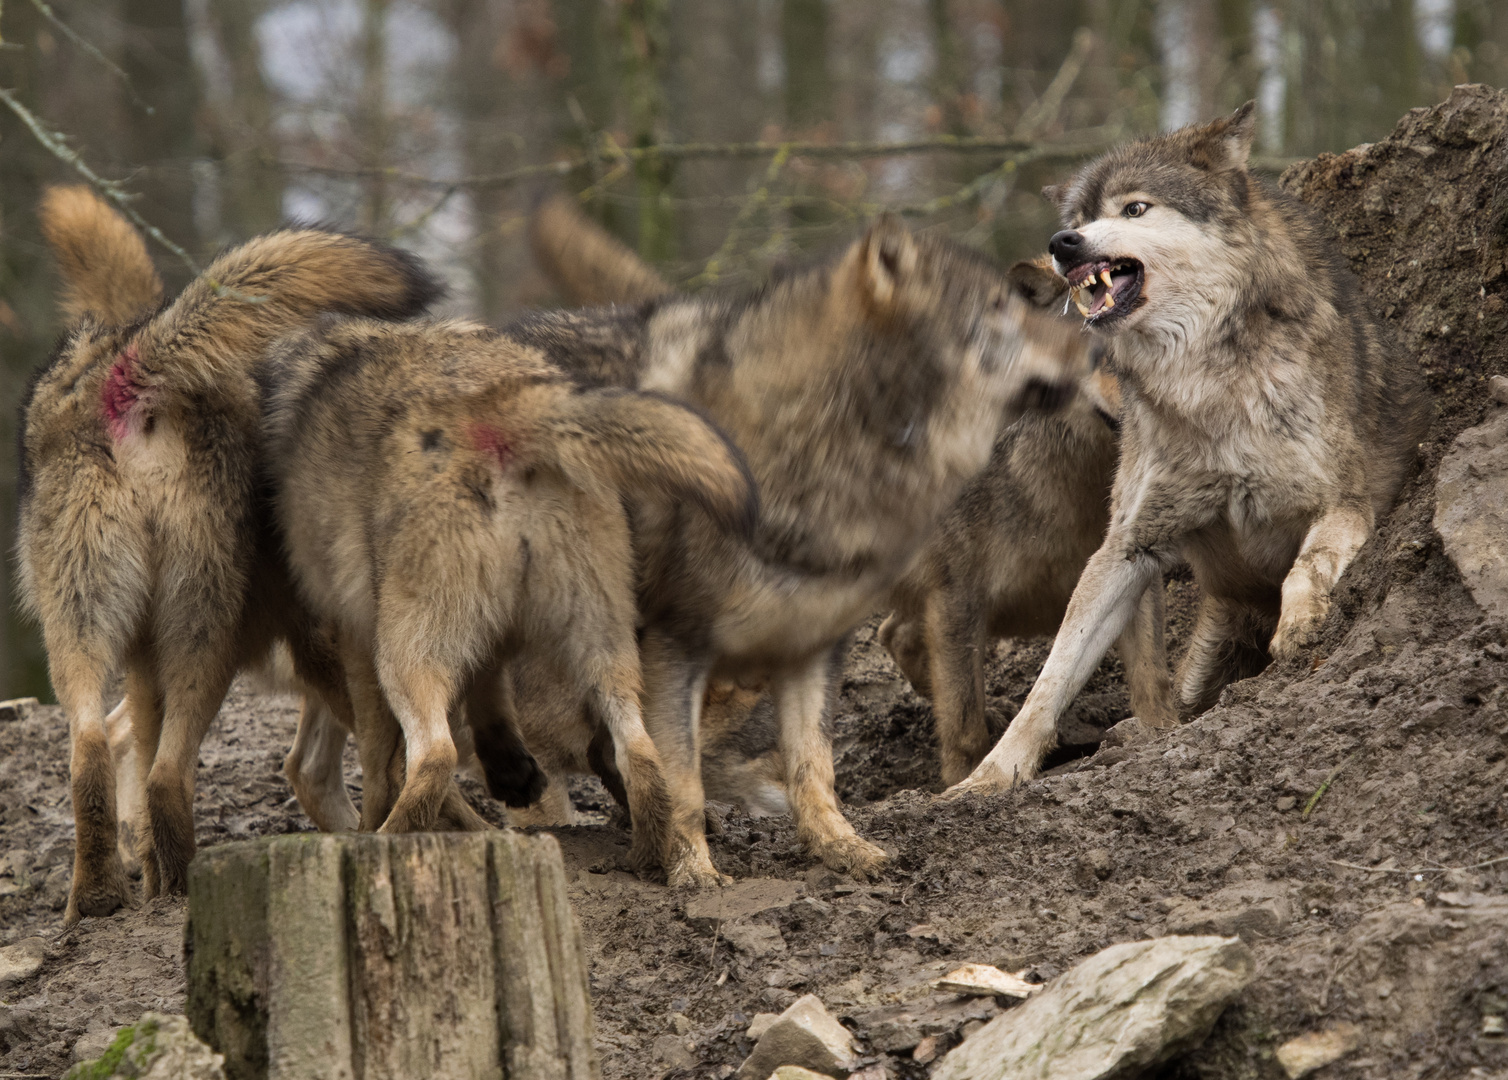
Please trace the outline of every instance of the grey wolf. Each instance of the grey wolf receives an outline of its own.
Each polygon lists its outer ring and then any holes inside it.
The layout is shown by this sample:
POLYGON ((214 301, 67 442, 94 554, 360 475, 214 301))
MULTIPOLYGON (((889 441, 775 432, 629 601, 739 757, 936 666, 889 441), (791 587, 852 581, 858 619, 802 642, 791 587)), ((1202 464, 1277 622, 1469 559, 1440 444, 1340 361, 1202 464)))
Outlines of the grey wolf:
POLYGON ((580 385, 528 340, 461 322, 395 324, 330 318, 306 333, 285 337, 271 350, 264 366, 266 451, 278 523, 292 573, 313 615, 334 628, 353 698, 364 781, 361 825, 390 832, 433 829, 458 761, 449 717, 463 703, 490 779, 527 755, 513 722, 501 673, 512 663, 550 672, 550 692, 585 706, 593 729, 608 732, 634 824, 633 862, 640 867, 659 862, 674 876, 687 854, 667 827, 670 811, 659 756, 639 714, 640 670, 635 638, 634 556, 624 502, 697 505, 716 529, 737 535, 756 513, 755 487, 738 449, 693 410, 658 395, 580 385))
POLYGON ((340 694, 298 617, 258 516, 259 399, 253 375, 266 342, 329 310, 405 318, 427 305, 438 289, 407 255, 374 243, 320 230, 290 230, 262 236, 221 255, 172 302, 161 306, 162 287, 139 235, 86 188, 48 191, 38 212, 66 282, 61 308, 72 324, 54 355, 35 377, 22 409, 19 552, 22 602, 41 624, 54 688, 69 717, 76 853, 65 923, 113 911, 126 901, 128 887, 117 849, 116 791, 104 702, 108 685, 123 666, 144 807, 138 841, 147 894, 181 891, 194 844, 192 797, 198 746, 236 670, 259 657, 278 636, 293 642, 304 674, 340 694))
POLYGON ((1246 168, 1254 126, 1250 103, 1227 118, 1128 144, 1089 164, 1064 186, 1049 190, 1066 226, 1049 243, 1056 269, 1068 279, 1087 328, 1110 339, 1122 398, 1122 440, 1108 532, 1075 589, 1048 661, 1008 731, 968 778, 950 791, 1000 791, 1033 776, 1053 742, 1057 718, 1128 621, 1159 569, 1187 560, 1203 596, 1191 644, 1175 678, 1180 708, 1193 713, 1211 705, 1222 686, 1272 659, 1291 660, 1313 639, 1328 612, 1330 590, 1396 498, 1432 416, 1421 373, 1364 306, 1355 281, 1315 219, 1246 168))
POLYGON ((788 273, 754 294, 671 296, 627 308, 536 314, 508 330, 587 377, 660 391, 704 408, 744 452, 761 491, 761 509, 751 538, 730 534, 692 505, 635 508, 645 723, 662 754, 674 809, 673 827, 699 855, 672 883, 711 884, 720 880, 705 851, 700 713, 709 679, 769 680, 787 789, 801 843, 829 866, 863 877, 879 871, 885 852, 857 836, 836 803, 828 721, 839 647, 850 630, 879 607, 966 482, 985 465, 998 431, 1010 414, 1043 399, 1061 401, 1084 371, 1078 331, 1039 314, 1015 295, 998 269, 969 250, 931 236, 913 234, 895 217, 883 217, 834 261, 788 273))

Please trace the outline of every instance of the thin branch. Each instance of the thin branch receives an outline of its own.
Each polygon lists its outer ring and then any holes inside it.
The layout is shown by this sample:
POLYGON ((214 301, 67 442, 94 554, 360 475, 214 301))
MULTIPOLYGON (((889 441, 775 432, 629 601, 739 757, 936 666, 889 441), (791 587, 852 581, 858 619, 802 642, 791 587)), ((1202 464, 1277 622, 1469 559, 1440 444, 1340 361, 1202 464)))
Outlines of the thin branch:
POLYGON ((1332 864, 1368 873, 1388 874, 1392 873, 1410 875, 1429 873, 1438 873, 1461 872, 1485 868, 1508 861, 1508 854, 1470 865, 1455 867, 1420 867, 1409 869, 1369 867, 1339 860, 1329 860, 1332 864))
POLYGON ((101 177, 85 163, 79 153, 68 146, 64 135, 50 129, 17 99, 12 89, 0 88, 0 98, 27 127, 43 147, 74 170, 110 201, 138 228, 165 249, 177 257, 197 276, 201 268, 187 251, 172 241, 155 226, 146 221, 130 204, 132 196, 126 192, 121 182, 101 177))
POLYGON ((1022 116, 1013 133, 1017 139, 1031 139, 1055 121, 1070 89, 1076 81, 1096 42, 1094 33, 1085 27, 1075 32, 1071 47, 1060 68, 1042 95, 1022 116))
POLYGON ((772 159, 759 187, 746 202, 736 217, 719 249, 707 260, 702 272, 687 285, 692 286, 715 283, 721 272, 723 262, 731 256, 738 236, 744 225, 758 209, 768 203, 771 187, 790 158, 789 149, 781 149, 772 159))
POLYGON ((148 115, 155 115, 155 109, 140 98, 125 71, 107 57, 95 46, 59 18, 45 0, 30 0, 34 8, 60 32, 76 46, 104 67, 120 80, 130 96, 134 105, 141 109, 148 115))

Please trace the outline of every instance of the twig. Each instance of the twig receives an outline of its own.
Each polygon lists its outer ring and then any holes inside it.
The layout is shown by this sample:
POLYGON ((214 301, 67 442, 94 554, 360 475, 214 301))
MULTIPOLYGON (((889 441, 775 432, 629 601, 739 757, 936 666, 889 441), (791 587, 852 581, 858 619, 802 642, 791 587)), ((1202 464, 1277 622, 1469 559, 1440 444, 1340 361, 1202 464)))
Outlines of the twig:
POLYGON ((1357 756, 1361 751, 1356 750, 1331 770, 1327 776, 1307 802, 1301 814, 1301 820, 1306 821, 1323 796, 1329 789, 1342 770, 1348 766, 1357 756))
POLYGON ((105 179, 93 171, 76 151, 67 146, 65 136, 49 129, 16 98, 12 90, 0 87, 0 98, 27 127, 42 146, 60 160, 72 168, 115 205, 135 225, 161 246, 176 256, 197 276, 201 268, 187 251, 172 241, 156 227, 141 217, 130 204, 131 197, 119 181, 105 179))
POLYGON ((1014 137, 1025 140, 1031 138, 1055 120, 1069 91, 1081 72, 1096 40, 1092 30, 1081 28, 1075 32, 1071 47, 1060 68, 1043 94, 1024 114, 1014 130, 1014 137))
POLYGON ((1392 873, 1411 875, 1427 873, 1445 873, 1470 871, 1508 862, 1508 854, 1478 863, 1456 867, 1420 867, 1409 869, 1369 867, 1340 860, 1329 860, 1332 864, 1364 872, 1385 874, 1392 873))
POLYGON ((134 105, 141 109, 149 116, 155 114, 155 109, 140 98, 125 71, 107 57, 95 46, 59 18, 45 0, 30 0, 34 8, 77 47, 99 63, 120 80, 130 96, 134 105))
POLYGON ((775 155, 767 169, 760 186, 740 210, 719 249, 707 261, 701 274, 688 283, 688 287, 714 283, 719 277, 723 261, 731 255, 741 228, 756 210, 768 202, 770 188, 789 159, 789 150, 782 150, 775 155))

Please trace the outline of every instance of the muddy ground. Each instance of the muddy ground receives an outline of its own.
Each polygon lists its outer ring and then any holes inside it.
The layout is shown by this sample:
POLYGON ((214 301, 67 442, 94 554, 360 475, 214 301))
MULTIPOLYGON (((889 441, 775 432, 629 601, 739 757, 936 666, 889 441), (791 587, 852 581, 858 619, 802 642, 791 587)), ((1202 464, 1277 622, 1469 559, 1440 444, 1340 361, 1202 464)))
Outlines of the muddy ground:
MULTIPOLYGON (((1216 708, 1158 741, 1077 758, 1060 751, 1058 771, 1007 796, 942 805, 927 706, 912 694, 866 628, 857 634, 837 718, 839 788, 859 832, 892 851, 893 866, 877 886, 856 886, 814 866, 797 850, 789 822, 723 813, 712 856, 727 874, 793 881, 780 904, 718 927, 686 917, 687 898, 617 869, 628 838, 607 824, 558 831, 589 953, 605 1077, 727 1077, 748 1051, 747 1021, 812 991, 851 1026, 889 1077, 925 1077, 911 1050, 925 1034, 950 1045, 998 1006, 935 996, 927 981, 959 962, 980 961, 1049 978, 1113 942, 1180 931, 1240 932, 1255 948, 1260 974, 1204 1045, 1165 1073, 1178 1078, 1280 1077, 1273 1050, 1289 1037, 1347 1020, 1363 1027, 1362 1047, 1319 1077, 1508 1077, 1508 1043, 1480 1032, 1508 1003, 1508 626, 1483 616, 1432 529, 1435 469, 1457 433, 1487 414, 1486 378, 1508 372, 1508 166, 1508 93, 1461 87, 1443 106, 1411 113, 1387 141, 1294 168, 1283 183, 1327 215, 1368 294, 1427 370, 1441 407, 1417 477, 1343 581, 1322 643, 1305 658, 1229 688, 1216 708)), ((162 900, 63 932, 61 918, 71 857, 65 725, 55 709, 0 729, 0 944, 39 934, 49 943, 41 973, 0 993, 0 1075, 55 1077, 110 1029, 149 1009, 182 1009, 182 901, 162 900)), ((308 828, 278 772, 296 720, 292 702, 236 692, 204 747, 197 805, 200 844, 308 828)), ((1034 641, 993 662, 988 680, 997 724, 1023 699, 1047 646, 1034 641)), ((1116 665, 1107 662, 1073 712, 1075 739, 1126 715, 1126 697, 1116 665)), ((1175 653, 1194 598, 1191 582, 1169 582, 1175 653)), ((582 785, 581 801, 601 810, 602 794, 582 785)))

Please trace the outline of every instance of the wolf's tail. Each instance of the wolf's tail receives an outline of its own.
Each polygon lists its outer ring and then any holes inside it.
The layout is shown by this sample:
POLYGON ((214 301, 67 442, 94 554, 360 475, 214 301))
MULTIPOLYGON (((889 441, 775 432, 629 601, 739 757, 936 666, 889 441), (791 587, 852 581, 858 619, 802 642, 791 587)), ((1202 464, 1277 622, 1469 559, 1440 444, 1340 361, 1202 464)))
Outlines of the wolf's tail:
POLYGON ((420 260, 404 251, 371 241, 320 229, 283 230, 258 237, 221 255, 157 316, 147 323, 123 352, 115 377, 134 390, 163 390, 186 394, 209 392, 229 374, 246 371, 249 364, 275 338, 296 329, 323 312, 400 319, 420 314, 443 290, 420 260))
POLYGON ((540 428, 553 454, 568 471, 598 475, 620 490, 654 499, 692 499, 726 527, 744 533, 751 530, 758 515, 758 489, 741 451, 708 419, 692 408, 657 394, 606 388, 571 394, 546 416, 540 428))
POLYGON ((110 325, 124 325, 155 307, 160 302, 164 288, 140 235, 127 220, 89 188, 81 185, 48 187, 37 209, 42 233, 54 254, 64 281, 58 305, 66 321, 72 323, 88 312, 110 325))
POLYGON ((539 204, 530 223, 530 241, 534 256, 544 274, 566 299, 580 305, 632 304, 666 295, 674 291, 649 265, 581 211, 575 200, 558 194, 539 204))

